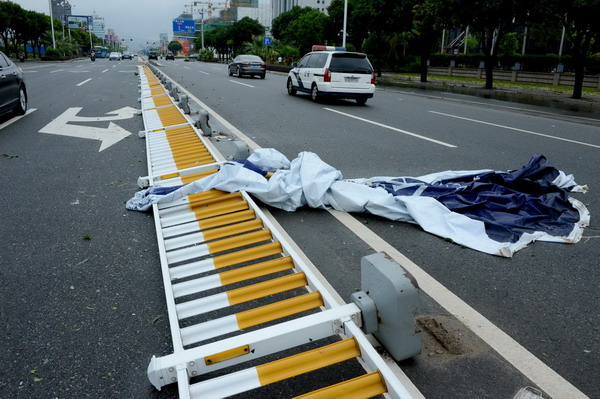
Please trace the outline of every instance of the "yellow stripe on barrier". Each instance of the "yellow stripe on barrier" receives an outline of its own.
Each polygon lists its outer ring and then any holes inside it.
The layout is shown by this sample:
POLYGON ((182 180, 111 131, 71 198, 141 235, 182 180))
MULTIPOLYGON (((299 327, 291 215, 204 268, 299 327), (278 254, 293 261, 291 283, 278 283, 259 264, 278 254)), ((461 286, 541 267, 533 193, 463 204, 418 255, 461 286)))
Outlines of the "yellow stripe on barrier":
POLYGON ((266 385, 287 379, 294 376, 299 375, 325 367, 350 359, 354 358, 360 355, 360 350, 354 338, 349 338, 339 342, 286 358, 262 365, 256 367, 258 375, 261 385, 266 385))
POLYGON ((156 111, 164 126, 170 126, 187 123, 187 121, 181 113, 174 107, 162 108, 156 110, 156 111))
POLYGON ((216 170, 212 170, 210 171, 202 172, 185 175, 182 175, 181 178, 180 178, 183 184, 187 184, 216 173, 216 170))
POLYGON ((221 281, 221 285, 224 286, 255 278, 264 276, 292 269, 294 265, 290 256, 279 258, 231 270, 222 272, 219 275, 221 281))
POLYGON ((214 364, 250 353, 250 349, 248 345, 245 345, 240 347, 231 349, 226 351, 205 357, 205 364, 208 366, 214 364))
POLYGON ((234 265, 279 254, 282 252, 282 248, 279 242, 274 242, 238 251, 212 258, 215 269, 223 268, 234 265))
POLYGON ((249 231, 262 229, 264 226, 262 220, 256 219, 252 220, 227 226, 217 228, 206 231, 203 232, 203 236, 206 241, 209 241, 233 235, 238 234, 244 233, 249 231))
POLYGON ((267 229, 254 232, 248 233, 219 240, 210 242, 206 244, 211 254, 214 254, 228 250, 245 246, 271 240, 272 236, 271 231, 267 229))
POLYGON ((216 196, 212 198, 207 198, 200 202, 189 203, 189 207, 193 210, 197 208, 211 206, 215 204, 222 203, 233 200, 240 201, 246 201, 242 197, 241 193, 237 192, 231 193, 226 193, 221 196, 216 196))
POLYGON ((256 299, 302 287, 307 285, 306 277, 304 273, 296 273, 240 288, 232 290, 226 292, 230 305, 234 305, 247 302, 256 299))
POLYGON ((244 210, 246 211, 237 212, 220 216, 217 216, 205 219, 199 220, 197 222, 199 226, 200 230, 202 230, 239 222, 247 220, 256 218, 256 213, 252 210, 244 210))
POLYGON ((365 399, 377 396, 387 392, 387 390, 384 379, 378 371, 377 371, 337 384, 296 397, 293 399, 331 399, 335 398, 354 399, 365 399))
POLYGON ((249 209, 249 204, 244 199, 239 199, 235 200, 224 201, 221 203, 213 206, 205 207, 200 207, 192 209, 197 219, 201 219, 225 214, 249 209))
POLYGON ((284 300, 236 314, 237 321, 238 325, 241 330, 254 326, 285 317, 323 306, 323 301, 319 291, 284 300))

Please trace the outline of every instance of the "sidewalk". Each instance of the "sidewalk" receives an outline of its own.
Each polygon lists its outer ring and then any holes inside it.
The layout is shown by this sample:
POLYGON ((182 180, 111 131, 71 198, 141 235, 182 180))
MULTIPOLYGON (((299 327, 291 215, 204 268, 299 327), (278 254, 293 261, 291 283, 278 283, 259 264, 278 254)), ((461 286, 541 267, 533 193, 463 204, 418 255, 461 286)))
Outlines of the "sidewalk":
POLYGON ((450 81, 428 77, 428 82, 422 84, 418 77, 388 73, 384 73, 377 80, 378 85, 448 92, 527 104, 543 106, 575 112, 589 113, 595 116, 600 116, 600 96, 589 96, 584 94, 584 98, 580 100, 570 98, 570 94, 555 93, 550 91, 539 90, 516 87, 501 87, 488 90, 483 88, 483 84, 459 81, 450 81))

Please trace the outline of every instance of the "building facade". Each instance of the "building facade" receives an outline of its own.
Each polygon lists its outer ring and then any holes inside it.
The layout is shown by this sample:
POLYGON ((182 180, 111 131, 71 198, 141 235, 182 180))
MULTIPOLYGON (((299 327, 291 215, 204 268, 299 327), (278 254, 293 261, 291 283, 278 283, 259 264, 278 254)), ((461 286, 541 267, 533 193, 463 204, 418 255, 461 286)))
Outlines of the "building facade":
POLYGON ((309 7, 314 8, 327 14, 327 6, 328 8, 332 0, 272 0, 273 19, 281 14, 289 11, 292 7, 297 6, 304 8, 305 7, 309 7))
POLYGON ((64 22, 66 21, 66 16, 72 15, 71 6, 69 2, 65 0, 51 0, 52 15, 54 19, 55 18, 60 20, 64 22))

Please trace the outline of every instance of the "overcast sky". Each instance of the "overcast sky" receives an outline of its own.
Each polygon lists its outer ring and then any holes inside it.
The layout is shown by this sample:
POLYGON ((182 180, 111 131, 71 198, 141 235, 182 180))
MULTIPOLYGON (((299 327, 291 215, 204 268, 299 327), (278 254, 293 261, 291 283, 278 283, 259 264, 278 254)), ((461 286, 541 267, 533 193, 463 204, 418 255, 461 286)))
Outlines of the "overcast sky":
MULTIPOLYGON (((172 20, 179 16, 185 10, 189 13, 189 5, 193 2, 188 0, 69 0, 73 15, 93 15, 94 11, 99 16, 104 18, 107 27, 115 30, 120 39, 133 40, 132 50, 137 50, 148 42, 159 42, 159 33, 168 33, 170 40, 172 33, 172 20)), ((11 0, 25 9, 35 11, 49 15, 49 0, 11 0)), ((199 18, 199 14, 195 14, 195 18, 199 18)))

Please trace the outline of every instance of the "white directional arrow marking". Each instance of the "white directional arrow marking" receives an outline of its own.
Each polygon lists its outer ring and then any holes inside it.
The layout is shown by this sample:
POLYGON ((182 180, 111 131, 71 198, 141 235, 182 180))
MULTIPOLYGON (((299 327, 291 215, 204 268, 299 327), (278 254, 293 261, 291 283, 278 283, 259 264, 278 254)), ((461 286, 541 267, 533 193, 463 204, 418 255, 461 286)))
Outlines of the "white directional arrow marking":
POLYGON ((126 107, 107 113, 111 116, 95 117, 81 117, 77 115, 81 107, 68 108, 65 112, 44 127, 38 132, 43 133, 82 138, 100 140, 101 144, 99 151, 100 152, 130 135, 130 132, 111 122, 109 122, 108 128, 103 128, 68 124, 68 122, 90 122, 119 120, 131 118, 135 115, 136 110, 130 107, 126 107))

